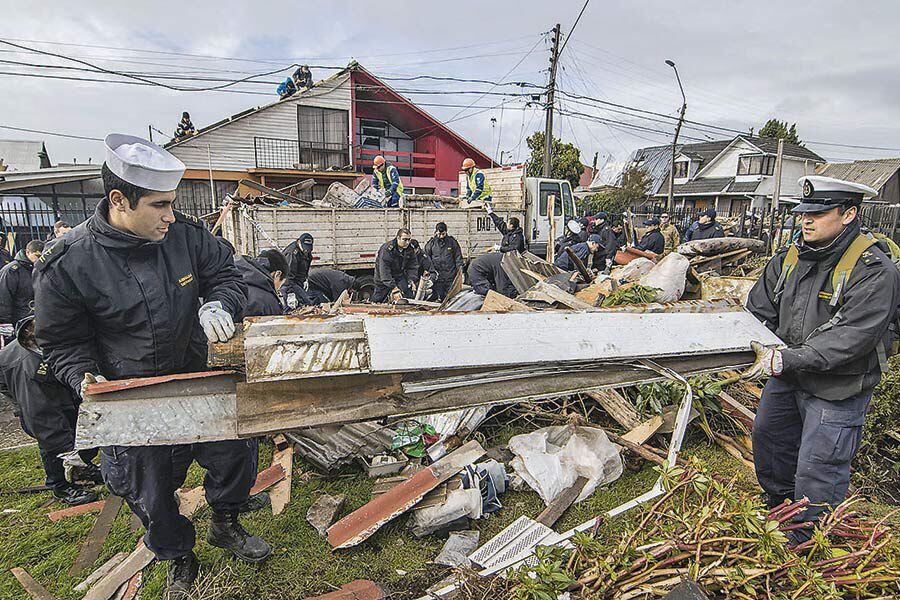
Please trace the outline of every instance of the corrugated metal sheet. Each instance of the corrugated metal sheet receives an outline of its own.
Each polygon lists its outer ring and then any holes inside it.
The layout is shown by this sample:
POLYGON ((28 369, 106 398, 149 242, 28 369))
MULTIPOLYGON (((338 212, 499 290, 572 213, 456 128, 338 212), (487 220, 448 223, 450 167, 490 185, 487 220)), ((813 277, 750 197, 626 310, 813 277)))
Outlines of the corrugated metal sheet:
POLYGON ((394 434, 393 430, 376 422, 366 422, 337 426, 330 426, 307 429, 290 432, 288 436, 296 445, 296 451, 304 458, 325 470, 330 470, 352 461, 357 457, 370 457, 381 454, 390 449, 394 434))
POLYGON ((900 169, 900 158, 892 158, 888 159, 863 160, 846 163, 829 163, 817 173, 823 176, 846 180, 866 185, 880 191, 882 186, 900 169))

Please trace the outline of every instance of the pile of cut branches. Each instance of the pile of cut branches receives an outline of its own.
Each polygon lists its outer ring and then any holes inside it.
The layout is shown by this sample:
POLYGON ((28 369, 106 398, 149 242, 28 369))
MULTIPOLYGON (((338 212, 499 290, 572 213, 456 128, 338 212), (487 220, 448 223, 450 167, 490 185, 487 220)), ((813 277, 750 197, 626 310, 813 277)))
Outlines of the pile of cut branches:
POLYGON ((464 588, 467 597, 554 598, 566 591, 573 597, 626 599, 661 597, 685 578, 694 580, 712 596, 734 598, 883 598, 900 596, 900 545, 890 532, 886 518, 877 522, 863 517, 854 510, 854 499, 843 503, 814 530, 810 540, 790 549, 787 544, 790 531, 810 526, 799 521, 808 502, 786 503, 768 512, 756 495, 705 471, 693 460, 687 465, 661 469, 666 491, 649 507, 636 515, 635 526, 606 539, 598 533, 604 524, 573 538, 573 549, 541 548, 538 563, 508 573, 508 577, 476 582, 469 580, 464 588))

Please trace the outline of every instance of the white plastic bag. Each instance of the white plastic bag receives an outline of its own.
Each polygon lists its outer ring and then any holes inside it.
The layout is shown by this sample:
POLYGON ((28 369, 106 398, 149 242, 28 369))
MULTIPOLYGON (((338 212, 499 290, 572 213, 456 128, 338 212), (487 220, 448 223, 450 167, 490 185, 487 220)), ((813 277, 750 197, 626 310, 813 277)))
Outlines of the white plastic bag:
POLYGON ((600 485, 614 481, 623 473, 623 464, 617 448, 611 443, 603 430, 598 428, 569 425, 542 428, 531 433, 514 436, 509 442, 509 450, 516 455, 510 463, 517 474, 523 478, 541 497, 548 506, 559 494, 573 485, 580 476, 587 477, 588 481, 577 501, 587 498, 600 485))
POLYGON ((664 258, 648 273, 640 278, 640 285, 660 289, 656 299, 660 302, 670 302, 679 300, 684 293, 686 282, 686 275, 690 265, 690 261, 682 255, 672 252, 664 258))
POLYGON ((652 260, 643 257, 639 257, 631 261, 613 273, 613 276, 620 282, 636 281, 652 270, 655 264, 652 260))

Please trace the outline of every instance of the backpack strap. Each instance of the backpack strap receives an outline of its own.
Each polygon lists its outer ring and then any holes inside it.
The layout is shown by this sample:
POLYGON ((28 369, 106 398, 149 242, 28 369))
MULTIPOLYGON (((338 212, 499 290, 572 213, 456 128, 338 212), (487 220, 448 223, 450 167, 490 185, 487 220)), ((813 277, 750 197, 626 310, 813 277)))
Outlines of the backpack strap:
POLYGON ((853 269, 863 253, 876 243, 875 238, 864 234, 859 234, 845 251, 841 257, 832 275, 832 295, 829 305, 833 307, 837 305, 841 298, 844 288, 852 273, 853 269))
POLYGON ((781 273, 776 283, 774 292, 775 302, 779 302, 787 279, 795 267, 799 260, 799 252, 796 244, 791 244, 783 260, 781 273))

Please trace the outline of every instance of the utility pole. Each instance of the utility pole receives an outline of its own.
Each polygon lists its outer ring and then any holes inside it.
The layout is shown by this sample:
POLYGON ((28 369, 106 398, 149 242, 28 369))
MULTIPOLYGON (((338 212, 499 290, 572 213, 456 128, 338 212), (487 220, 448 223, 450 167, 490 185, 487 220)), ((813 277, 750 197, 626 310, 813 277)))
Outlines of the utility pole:
POLYGON ((686 109, 686 99, 677 69, 674 62, 666 59, 665 63, 674 69, 676 77, 683 100, 672 144, 670 169, 668 185, 667 204, 667 210, 670 212, 674 211, 674 200, 673 196, 675 159, 676 155, 677 141, 684 120, 686 109))
POLYGON ((545 126, 545 140, 544 159, 542 177, 549 178, 551 174, 551 153, 553 137, 553 119, 555 88, 559 50, 559 46, 561 31, 561 25, 557 23, 552 32, 552 40, 553 44, 550 61, 550 73, 547 91, 546 117, 545 126))

